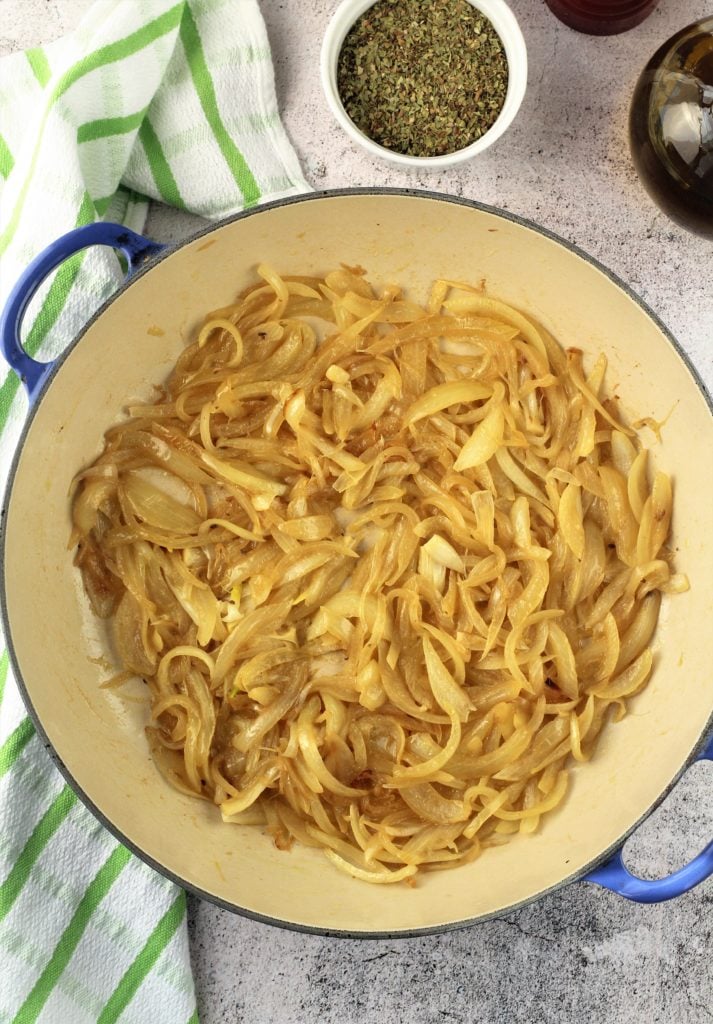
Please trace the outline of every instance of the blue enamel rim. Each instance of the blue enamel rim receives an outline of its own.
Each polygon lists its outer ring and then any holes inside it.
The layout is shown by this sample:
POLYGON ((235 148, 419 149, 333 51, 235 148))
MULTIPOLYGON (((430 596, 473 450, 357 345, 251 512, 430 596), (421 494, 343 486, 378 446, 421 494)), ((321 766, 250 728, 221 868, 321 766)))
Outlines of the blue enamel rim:
MULTIPOLYGON (((624 843, 669 794, 687 768, 698 759, 713 760, 713 714, 709 717, 693 750, 652 805, 618 839, 580 870, 529 897, 489 914, 433 926, 392 931, 354 931, 315 927, 260 914, 233 904, 182 879, 125 837, 92 801, 73 777, 50 742, 32 703, 21 674, 15 653, 7 610, 5 575, 6 516, 23 447, 39 404, 69 355, 104 311, 136 280, 157 268, 161 262, 183 247, 232 223, 268 210, 297 203, 317 202, 326 198, 372 195, 417 198, 447 203, 481 211, 522 226, 559 244, 598 270, 638 305, 658 328, 680 357, 701 394, 713 419, 713 401, 689 357, 654 311, 619 277, 575 244, 523 217, 476 201, 425 190, 365 187, 330 190, 286 198, 244 211, 199 231, 176 246, 164 247, 145 239, 146 252, 152 254, 99 309, 51 367, 39 386, 32 389, 31 405, 12 463, 0 518, 0 608, 9 656, 24 703, 44 746, 66 781, 85 805, 113 836, 140 859, 185 890, 226 910, 255 921, 303 933, 357 939, 404 939, 444 933, 507 916, 576 881, 590 881, 634 901, 650 903, 669 899, 687 891, 713 873, 713 842, 709 843, 690 863, 668 877, 651 882, 636 878, 623 866, 622 851, 624 843)), ((108 234, 106 244, 114 244, 108 234)))

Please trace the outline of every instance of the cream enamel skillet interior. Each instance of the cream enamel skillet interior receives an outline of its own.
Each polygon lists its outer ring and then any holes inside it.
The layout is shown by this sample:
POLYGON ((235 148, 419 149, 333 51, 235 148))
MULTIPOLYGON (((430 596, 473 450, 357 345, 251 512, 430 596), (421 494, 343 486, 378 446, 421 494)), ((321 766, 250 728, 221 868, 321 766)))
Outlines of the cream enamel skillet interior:
MULTIPOLYGON (((71 252, 97 240, 123 248, 135 259, 151 251, 118 229, 96 224, 91 235, 67 236, 31 269, 5 313, 4 344, 8 359, 26 376, 36 399, 14 465, 4 516, 4 616, 12 660, 31 712, 71 785, 114 833, 149 863, 192 890, 240 912, 286 926, 352 935, 411 934, 453 927, 505 912, 606 862, 703 747, 713 712, 713 693, 706 628, 713 610, 713 476, 702 463, 713 449, 713 418, 705 390, 663 326, 627 289, 586 256, 534 226, 488 208, 426 193, 356 190, 310 196, 264 207, 224 223, 147 263, 101 310, 46 379, 13 348, 16 317, 39 278, 71 252), (560 341, 608 357, 608 379, 630 418, 669 416, 656 455, 657 466, 673 477, 676 568, 690 577, 690 592, 664 601, 655 641, 655 673, 624 719, 604 732, 592 762, 576 766, 564 805, 543 821, 537 833, 486 851, 474 863, 424 875, 417 885, 370 886, 339 873, 315 850, 296 846, 282 853, 259 828, 224 825, 213 807, 171 789, 152 763, 145 736, 146 708, 100 686, 115 662, 103 630, 91 614, 67 544, 70 533, 69 482, 101 450, 103 434, 131 398, 146 398, 167 373, 206 311, 226 305, 250 281, 261 260, 288 274, 320 274, 342 263, 363 265, 375 283, 403 282, 420 298, 435 278, 486 282, 489 293, 530 314, 560 341)), ((591 877, 634 898, 652 901, 678 894, 713 871, 713 850, 709 847, 687 869, 663 883, 640 883, 626 874, 617 858, 591 877)))

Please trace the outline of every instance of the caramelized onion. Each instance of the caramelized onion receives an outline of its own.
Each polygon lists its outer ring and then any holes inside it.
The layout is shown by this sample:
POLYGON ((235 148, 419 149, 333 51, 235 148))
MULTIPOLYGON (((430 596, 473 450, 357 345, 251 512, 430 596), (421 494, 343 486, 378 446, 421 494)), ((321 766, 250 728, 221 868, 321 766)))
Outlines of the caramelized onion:
POLYGON ((337 869, 370 883, 412 882, 415 873, 467 862, 517 832, 528 834, 565 798, 571 764, 590 759, 602 728, 625 713, 628 700, 646 685, 653 666, 651 647, 663 593, 681 593, 688 581, 673 571, 669 542, 672 490, 606 395, 603 357, 586 370, 581 351, 562 348, 522 313, 470 286, 439 280, 422 306, 393 285, 378 289, 359 268, 340 267, 324 277, 285 277, 261 264, 257 281, 230 305, 211 314, 181 355, 161 394, 107 432, 105 451, 74 480, 72 540, 92 608, 111 622, 121 667, 146 679, 154 721, 146 731, 154 758, 172 785, 216 803, 226 823, 264 826, 281 850, 296 841, 322 850, 337 869))

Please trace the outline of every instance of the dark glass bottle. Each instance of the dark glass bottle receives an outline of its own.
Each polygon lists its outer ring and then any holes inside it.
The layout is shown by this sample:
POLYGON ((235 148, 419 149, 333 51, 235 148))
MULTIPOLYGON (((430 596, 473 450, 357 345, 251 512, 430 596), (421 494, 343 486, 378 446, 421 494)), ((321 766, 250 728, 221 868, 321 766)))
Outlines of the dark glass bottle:
POLYGON ((626 31, 641 23, 656 7, 658 0, 545 0, 555 15, 571 28, 584 33, 596 35, 610 35, 626 31))
POLYGON ((664 44, 648 62, 637 83, 631 104, 629 125, 631 150, 636 169, 647 191, 667 215, 691 231, 713 239, 713 16, 683 29, 664 44))

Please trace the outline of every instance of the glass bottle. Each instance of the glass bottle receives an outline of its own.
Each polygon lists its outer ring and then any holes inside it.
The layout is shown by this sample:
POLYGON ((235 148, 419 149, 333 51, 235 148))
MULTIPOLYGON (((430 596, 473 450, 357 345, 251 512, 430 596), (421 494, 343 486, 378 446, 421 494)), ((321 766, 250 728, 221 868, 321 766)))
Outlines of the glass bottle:
POLYGON ((642 22, 657 6, 658 0, 545 0, 555 15, 571 28, 584 33, 598 35, 609 35, 627 31, 642 22))
POLYGON ((645 67, 636 85, 630 110, 629 129, 632 157, 639 176, 649 194, 668 216, 691 231, 713 239, 713 16, 684 28, 660 47, 645 67))

